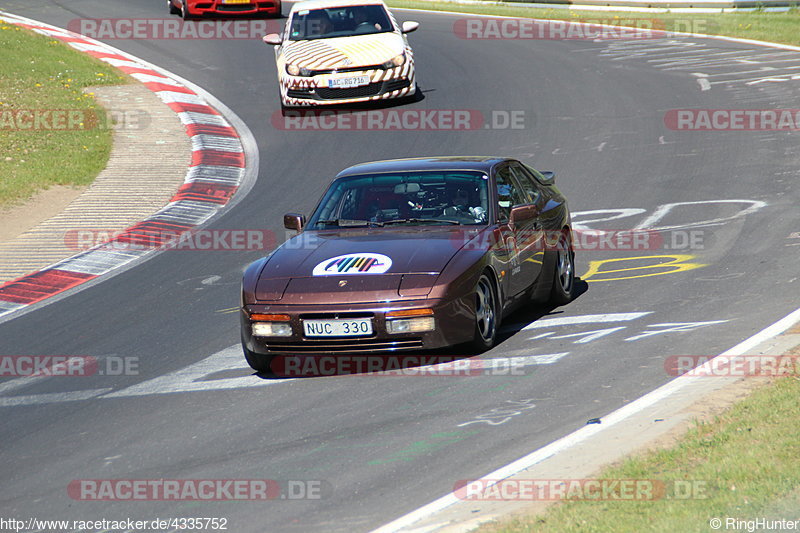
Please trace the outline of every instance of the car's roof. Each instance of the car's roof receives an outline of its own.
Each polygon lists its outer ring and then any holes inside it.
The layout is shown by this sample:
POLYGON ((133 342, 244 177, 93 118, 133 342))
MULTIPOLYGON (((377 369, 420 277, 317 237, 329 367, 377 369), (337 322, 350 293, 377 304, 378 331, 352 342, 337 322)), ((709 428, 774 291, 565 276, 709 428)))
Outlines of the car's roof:
POLYGON ((352 166, 340 172, 337 177, 367 174, 414 171, 456 170, 465 171, 475 171, 484 172, 488 174, 493 166, 509 159, 504 157, 474 156, 450 156, 446 157, 428 157, 386 160, 363 163, 352 166))
POLYGON ((382 0, 306 0, 293 4, 291 11, 293 13, 302 10, 312 10, 326 8, 365 5, 385 5, 382 0))

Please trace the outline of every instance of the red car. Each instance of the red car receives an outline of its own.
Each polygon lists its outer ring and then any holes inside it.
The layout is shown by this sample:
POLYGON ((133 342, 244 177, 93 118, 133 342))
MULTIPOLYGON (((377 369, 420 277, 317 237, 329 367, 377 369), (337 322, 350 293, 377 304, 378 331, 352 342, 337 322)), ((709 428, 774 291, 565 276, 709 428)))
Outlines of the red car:
POLYGON ((281 16, 281 0, 166 0, 171 14, 180 14, 185 20, 206 15, 248 15, 252 16, 265 15, 276 17, 281 16))
POLYGON ((339 173, 309 219, 297 214, 286 214, 283 225, 301 233, 248 267, 243 278, 241 329, 245 358, 254 370, 269 371, 273 355, 339 355, 387 351, 431 349, 466 343, 470 350, 482 351, 493 347, 501 319, 519 306, 532 301, 563 305, 574 297, 574 272, 569 209, 550 172, 541 172, 510 158, 440 157, 373 162, 352 167, 339 173))

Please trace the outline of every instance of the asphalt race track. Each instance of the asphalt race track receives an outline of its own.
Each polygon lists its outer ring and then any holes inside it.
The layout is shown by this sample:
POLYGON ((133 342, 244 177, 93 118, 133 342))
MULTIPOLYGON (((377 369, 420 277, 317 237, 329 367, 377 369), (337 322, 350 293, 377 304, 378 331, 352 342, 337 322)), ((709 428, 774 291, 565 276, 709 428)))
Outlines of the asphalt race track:
MULTIPOLYGON (((555 170, 578 224, 599 229, 679 226, 658 249, 631 251, 607 249, 576 252, 583 293, 572 303, 545 316, 520 311, 506 321, 506 339, 484 357, 530 356, 523 375, 460 377, 338 377, 267 381, 251 374, 239 352, 237 307, 242 268, 263 253, 256 251, 171 251, 89 288, 0 325, 0 355, 82 355, 137 362, 138 375, 100 375, 0 383, 1 432, 0 507, 7 516, 62 519, 226 517, 230 531, 369 531, 450 491, 457 480, 477 478, 612 411, 671 379, 663 365, 669 355, 716 355, 794 310, 798 301, 800 200, 797 184, 800 149, 795 132, 675 131, 665 126, 664 114, 676 108, 751 109, 795 108, 800 82, 780 69, 800 65, 800 54, 738 43, 685 38, 653 41, 464 40, 452 32, 456 16, 397 11, 399 20, 420 20, 421 28, 410 36, 424 99, 405 105, 408 109, 479 110, 485 118, 521 111, 523 128, 457 131, 280 131, 270 121, 279 108, 273 52, 258 40, 107 40, 112 45, 165 68, 205 88, 242 118, 258 140, 261 161, 257 184, 240 204, 209 226, 216 229, 266 229, 284 239, 281 217, 286 211, 310 212, 332 175, 351 164, 375 159, 431 155, 491 154, 518 157, 543 170, 555 170), (76 501, 66 490, 71 481, 82 479, 256 479, 321 481, 321 498, 243 502, 76 501), (743 56, 755 62, 782 59, 769 74, 780 81, 759 82, 758 65, 735 62, 743 56), (691 249, 667 249, 691 232, 702 241, 691 249), (192 373, 173 374, 214 356, 192 373), (671 260, 679 267, 642 268, 671 260), (708 73, 711 84, 699 84, 697 73, 708 73)), ((64 27, 75 18, 166 18, 162 0, 5 0, 0 9, 64 27)))

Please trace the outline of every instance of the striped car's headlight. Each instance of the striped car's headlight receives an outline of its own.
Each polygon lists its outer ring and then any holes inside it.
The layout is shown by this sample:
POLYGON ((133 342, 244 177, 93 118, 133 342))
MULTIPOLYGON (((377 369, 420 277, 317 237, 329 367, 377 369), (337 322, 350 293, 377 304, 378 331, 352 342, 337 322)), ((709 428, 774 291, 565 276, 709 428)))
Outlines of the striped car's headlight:
POLYGON ((406 62, 405 54, 403 53, 383 63, 382 66, 384 69, 388 69, 401 66, 406 62))
POLYGON ((308 77, 313 75, 313 71, 304 67, 298 67, 297 65, 289 64, 287 62, 285 69, 288 74, 294 76, 301 76, 308 77))

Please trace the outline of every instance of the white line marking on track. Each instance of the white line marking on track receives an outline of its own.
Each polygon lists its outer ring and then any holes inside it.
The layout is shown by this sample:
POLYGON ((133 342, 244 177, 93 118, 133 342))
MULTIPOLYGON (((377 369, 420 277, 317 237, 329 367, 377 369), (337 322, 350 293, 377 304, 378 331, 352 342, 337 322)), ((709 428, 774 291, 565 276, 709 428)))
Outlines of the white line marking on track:
MULTIPOLYGON (((753 85, 761 83, 770 82, 785 82, 791 79, 796 79, 796 77, 786 78, 780 78, 771 77, 767 78, 756 79, 752 81, 747 82, 746 85, 753 85)), ((715 82, 718 83, 726 83, 724 82, 715 82)), ((738 81, 743 81, 741 80, 735 80, 738 81)))
POLYGON ((522 329, 523 331, 528 330, 546 328, 557 326, 581 324, 601 323, 627 321, 631 321, 643 317, 653 312, 634 312, 632 313, 619 313, 595 314, 567 317, 562 317, 545 319, 541 319, 529 324, 522 329))
POLYGON ((714 225, 718 225, 735 219, 744 217, 766 206, 766 202, 755 200, 727 199, 729 200, 708 200, 685 202, 680 202, 660 205, 648 218, 633 228, 637 230, 645 229, 663 231, 688 227, 698 227, 714 225), (674 208, 680 206, 707 204, 737 204, 735 203, 747 204, 751 205, 731 216, 705 220, 688 224, 682 224, 666 226, 653 226, 662 219, 674 208))
POLYGON ((102 389, 93 389, 76 391, 19 396, 4 397, 0 397, 0 407, 7 407, 29 405, 37 405, 53 403, 60 403, 90 399, 101 395, 111 390, 109 387, 102 389))
POLYGON ((552 339, 562 339, 580 337, 581 338, 573 343, 578 344, 584 344, 618 331, 625 329, 626 326, 621 326, 619 327, 609 328, 584 332, 574 333, 552 337, 552 339))
POLYGON ((292 381, 295 379, 264 379, 254 374, 245 375, 240 377, 221 379, 207 379, 207 377, 219 372, 246 368, 240 345, 233 345, 214 354, 190 366, 170 373, 106 395, 102 398, 113 398, 182 392, 202 391, 262 387, 292 381))
POLYGON ((676 323, 670 323, 652 324, 645 326, 648 328, 666 328, 654 331, 649 331, 624 339, 626 341, 634 341, 643 338, 665 333, 690 331, 701 327, 728 322, 728 320, 717 320, 715 321, 698 322, 676 323))
MULTIPOLYGON (((715 78, 733 76, 738 76, 747 74, 762 73, 772 76, 776 75, 777 71, 800 70, 800 65, 795 66, 779 67, 764 66, 757 70, 741 71, 723 73, 713 74, 709 76, 715 78)), ((727 81, 738 81, 736 80, 724 80, 727 81)), ((789 75, 788 73, 784 75, 789 75)))

